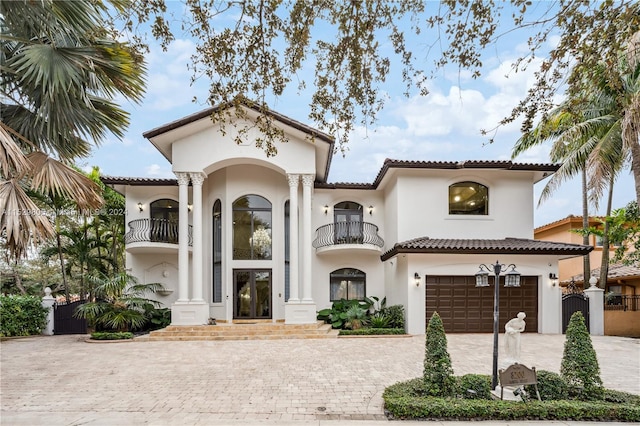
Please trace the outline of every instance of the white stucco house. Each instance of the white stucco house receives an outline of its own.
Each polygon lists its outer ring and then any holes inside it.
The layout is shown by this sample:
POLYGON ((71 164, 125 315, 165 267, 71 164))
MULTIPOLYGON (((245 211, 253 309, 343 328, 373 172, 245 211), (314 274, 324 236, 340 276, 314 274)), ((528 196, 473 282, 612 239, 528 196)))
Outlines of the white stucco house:
MULTIPOLYGON (((493 287, 475 288, 475 276, 480 264, 514 264, 523 278, 519 288, 501 288, 501 325, 521 310, 527 313, 527 330, 542 333, 561 333, 561 289, 548 277, 558 273, 558 259, 587 254, 592 247, 533 240, 534 184, 558 170, 555 164, 519 164, 508 161, 476 161, 446 162, 386 160, 373 183, 328 183, 334 141, 331 137, 283 115, 270 111, 270 119, 283 130, 289 142, 278 145, 278 154, 270 158, 253 143, 260 135, 252 128, 243 144, 236 144, 231 126, 223 133, 211 119, 214 107, 146 132, 144 136, 170 161, 176 179, 104 177, 103 181, 125 195, 127 206, 126 263, 130 273, 143 282, 161 282, 168 289, 156 298, 172 309, 172 325, 206 325, 208 318, 230 321, 244 319, 283 321, 288 324, 314 323, 317 311, 330 306, 333 300, 369 296, 386 297, 388 305, 401 304, 405 306, 407 332, 420 335, 434 310, 440 313, 447 332, 492 332, 493 287)), ((249 106, 245 106, 249 122, 258 114, 249 106)))

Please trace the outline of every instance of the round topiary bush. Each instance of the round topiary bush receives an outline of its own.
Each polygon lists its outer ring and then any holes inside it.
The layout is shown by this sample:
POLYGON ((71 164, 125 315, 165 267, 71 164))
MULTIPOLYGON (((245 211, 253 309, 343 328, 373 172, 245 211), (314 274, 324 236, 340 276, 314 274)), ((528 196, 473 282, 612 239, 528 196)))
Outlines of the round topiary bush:
MULTIPOLYGON (((566 400, 569 396, 568 386, 565 380, 559 374, 544 370, 537 371, 538 389, 540 396, 543 401, 556 400, 566 400)), ((524 389, 531 398, 536 398, 535 387, 532 385, 526 385, 524 389)))
POLYGON ((491 399, 491 376, 487 375, 473 374, 466 374, 459 378, 458 385, 458 392, 461 397, 465 399, 491 399))

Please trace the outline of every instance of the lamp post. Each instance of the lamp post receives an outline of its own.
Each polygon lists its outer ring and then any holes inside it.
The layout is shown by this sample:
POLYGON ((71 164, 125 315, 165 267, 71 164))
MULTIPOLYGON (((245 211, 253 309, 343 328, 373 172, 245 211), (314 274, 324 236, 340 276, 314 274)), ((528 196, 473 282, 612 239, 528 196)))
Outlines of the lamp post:
POLYGON ((479 271, 475 274, 476 282, 476 287, 489 287, 488 277, 491 270, 495 276, 494 289, 493 324, 493 359, 492 382, 492 390, 496 389, 498 381, 498 339, 499 317, 499 280, 501 272, 511 268, 511 270, 505 273, 505 287, 520 287, 520 274, 515 269, 515 265, 511 264, 507 266, 496 261, 496 263, 490 266, 483 264, 479 266, 479 271))

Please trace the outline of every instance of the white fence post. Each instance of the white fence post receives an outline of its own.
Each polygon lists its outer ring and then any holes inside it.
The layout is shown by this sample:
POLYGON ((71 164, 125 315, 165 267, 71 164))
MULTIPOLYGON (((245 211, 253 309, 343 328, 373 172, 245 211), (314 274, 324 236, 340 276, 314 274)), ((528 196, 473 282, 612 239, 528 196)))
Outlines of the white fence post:
POLYGON ((47 318, 45 327, 42 332, 43 335, 54 335, 54 310, 55 298, 51 296, 51 289, 47 286, 44 291, 45 291, 45 295, 42 300, 42 306, 48 310, 47 318))
POLYGON ((591 335, 601 336, 604 335, 604 289, 599 288, 595 285, 597 281, 593 281, 588 289, 584 290, 584 293, 588 296, 589 304, 589 326, 591 335))

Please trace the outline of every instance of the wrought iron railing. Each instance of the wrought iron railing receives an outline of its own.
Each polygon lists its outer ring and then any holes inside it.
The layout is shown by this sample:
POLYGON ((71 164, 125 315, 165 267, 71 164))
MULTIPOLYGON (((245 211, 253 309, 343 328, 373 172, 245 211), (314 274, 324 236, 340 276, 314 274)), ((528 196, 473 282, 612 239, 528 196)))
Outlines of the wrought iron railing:
POLYGON ((382 248, 384 244, 384 240, 378 235, 378 227, 371 223, 355 221, 348 221, 346 222, 337 222, 325 225, 317 229, 313 243, 313 247, 317 248, 345 244, 367 244, 376 246, 382 248))
POLYGON ((605 303, 604 310, 627 311, 640 311, 640 295, 612 295, 610 296, 605 296, 605 303))
MULTIPOLYGON (((124 236, 125 244, 140 242, 158 242, 174 244, 178 244, 178 222, 170 220, 154 218, 146 219, 138 219, 131 221, 128 225, 130 229, 124 236)), ((188 226, 188 245, 192 246, 192 225, 188 226)))

